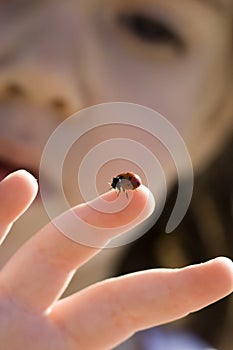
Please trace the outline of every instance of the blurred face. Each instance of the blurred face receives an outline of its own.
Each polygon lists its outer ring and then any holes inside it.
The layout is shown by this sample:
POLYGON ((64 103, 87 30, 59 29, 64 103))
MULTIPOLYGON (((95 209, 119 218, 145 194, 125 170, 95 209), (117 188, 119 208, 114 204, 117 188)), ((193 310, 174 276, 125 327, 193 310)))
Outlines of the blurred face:
MULTIPOLYGON (((183 137, 190 151, 195 167, 201 166, 219 150, 230 129, 232 92, 231 82, 232 62, 232 0, 134 0, 42 0, 38 1, 22 0, 13 0, 9 2, 1 0, 0 11, 0 173, 1 178, 10 170, 23 167, 38 175, 40 156, 47 139, 56 126, 73 113, 85 107, 104 102, 121 101, 137 103, 154 109, 166 117, 177 129, 183 137)), ((74 184, 67 175, 66 188, 72 192, 74 184)), ((35 210, 40 210, 37 202, 35 210)))

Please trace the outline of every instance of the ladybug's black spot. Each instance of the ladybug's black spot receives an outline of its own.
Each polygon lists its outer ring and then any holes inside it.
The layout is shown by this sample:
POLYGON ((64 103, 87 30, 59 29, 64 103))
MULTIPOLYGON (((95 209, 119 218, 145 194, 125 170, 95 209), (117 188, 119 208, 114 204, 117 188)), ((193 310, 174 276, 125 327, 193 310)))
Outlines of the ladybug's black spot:
POLYGON ((129 176, 129 180, 131 181, 132 177, 133 176, 129 176))
POLYGON ((118 179, 124 179, 124 176, 122 175, 117 176, 118 179))
POLYGON ((140 182, 138 180, 136 184, 138 185, 136 186, 140 186, 140 182))

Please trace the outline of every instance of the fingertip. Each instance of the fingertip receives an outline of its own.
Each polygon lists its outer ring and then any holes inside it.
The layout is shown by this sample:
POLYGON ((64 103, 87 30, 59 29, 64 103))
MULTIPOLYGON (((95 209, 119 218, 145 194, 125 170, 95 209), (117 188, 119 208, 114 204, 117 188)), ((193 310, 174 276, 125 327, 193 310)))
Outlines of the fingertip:
POLYGON ((3 204, 4 202, 4 207, 1 212, 1 221, 9 223, 17 219, 30 205, 35 198, 37 194, 38 190, 38 184, 36 179, 28 172, 26 170, 20 169, 10 174, 0 182, 0 198, 3 204))
POLYGON ((36 196, 38 191, 38 182, 36 178, 30 173, 24 169, 20 169, 9 175, 10 176, 14 176, 14 178, 20 182, 19 185, 21 186, 25 186, 28 192, 28 194, 32 197, 32 201, 36 196))
POLYGON ((117 196, 116 192, 111 190, 97 197, 93 200, 74 207, 53 220, 53 224, 66 236, 79 243, 93 247, 103 248, 111 241, 111 246, 122 245, 137 238, 149 229, 151 224, 150 217, 152 218, 152 214, 154 209, 154 198, 151 192, 145 186, 141 186, 135 191, 129 191, 128 199, 124 192, 117 196))
POLYGON ((227 294, 231 293, 233 290, 233 263, 231 259, 223 256, 213 259, 208 263, 213 264, 215 265, 215 269, 218 273, 218 274, 221 278, 221 280, 225 287, 226 293, 227 294))
POLYGON ((141 185, 136 192, 135 190, 134 193, 134 201, 140 203, 142 207, 142 212, 145 217, 144 216, 145 219, 149 217, 154 212, 155 208, 155 199, 153 194, 147 186, 141 185))
POLYGON ((23 194, 22 200, 23 198, 25 203, 27 207, 32 203, 36 196, 38 192, 38 182, 34 176, 30 173, 27 171, 23 169, 19 169, 13 173, 8 176, 9 179, 9 176, 12 183, 11 185, 17 188, 17 192, 19 195, 23 194))
POLYGON ((198 290, 198 294, 200 292, 203 298, 210 300, 213 302, 230 294, 233 290, 233 264, 231 260, 225 257, 217 257, 200 264, 197 264, 186 267, 182 269, 176 271, 181 274, 183 283, 187 286, 192 286, 192 291, 198 290))
POLYGON ((144 200, 148 202, 148 204, 152 211, 153 209, 154 211, 155 203, 155 199, 153 194, 147 186, 141 185, 138 189, 135 194, 136 198, 138 197, 136 196, 141 196, 138 198, 143 198, 144 200))
POLYGON ((142 221, 152 214, 155 206, 155 202, 154 197, 151 191, 145 186, 141 185, 137 190, 127 192, 128 196, 126 197, 125 193, 120 193, 118 197, 115 191, 111 190, 103 194, 91 201, 83 204, 82 206, 78 208, 78 215, 90 224, 99 226, 100 227, 106 227, 110 228, 122 226, 126 225, 134 220, 140 216, 140 221, 142 221))
POLYGON ((229 258, 224 256, 220 256, 215 258, 209 261, 215 263, 216 263, 223 266, 224 268, 226 267, 233 271, 233 261, 229 258))

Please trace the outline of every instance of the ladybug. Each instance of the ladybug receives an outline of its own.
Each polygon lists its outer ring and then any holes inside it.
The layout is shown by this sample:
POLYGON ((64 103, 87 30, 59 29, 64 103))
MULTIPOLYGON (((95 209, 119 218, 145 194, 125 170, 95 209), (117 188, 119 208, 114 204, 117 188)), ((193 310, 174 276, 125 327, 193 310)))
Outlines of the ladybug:
POLYGON ((120 174, 115 177, 112 178, 112 182, 110 183, 111 187, 112 188, 116 190, 117 194, 118 197, 121 191, 125 192, 127 199, 128 197, 127 190, 134 190, 138 188, 141 184, 142 182, 139 176, 136 174, 132 172, 126 172, 120 174))

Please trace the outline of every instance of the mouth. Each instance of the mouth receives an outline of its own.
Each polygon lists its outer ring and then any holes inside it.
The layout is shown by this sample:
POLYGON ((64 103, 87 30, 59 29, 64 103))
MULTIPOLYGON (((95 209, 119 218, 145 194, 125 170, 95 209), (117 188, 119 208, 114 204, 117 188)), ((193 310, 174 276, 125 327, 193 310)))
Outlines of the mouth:
MULTIPOLYGON (((38 192, 36 198, 35 197, 36 202, 41 201, 42 201, 40 189, 39 172, 37 169, 30 167, 13 163, 0 158, 0 181, 1 181, 7 176, 13 172, 18 170, 23 169, 27 171, 32 175, 33 175, 38 182, 38 192)), ((52 180, 47 177, 45 182, 43 182, 46 191, 50 196, 54 196, 56 192, 56 188, 54 186, 52 180)))
MULTIPOLYGON (((26 167, 20 166, 18 166, 12 163, 2 160, 0 160, 0 181, 1 181, 6 177, 13 172, 18 170, 23 169, 29 172, 30 173, 39 181, 39 173, 35 169, 31 169, 26 167)), ((35 199, 38 200, 40 200, 40 192, 39 189, 37 195, 35 199)))
POLYGON ((38 180, 39 178, 39 172, 34 169, 29 169, 28 167, 20 166, 17 165, 7 161, 3 160, 0 159, 0 181, 1 181, 7 176, 11 173, 18 170, 23 169, 24 169, 29 172, 38 180))

